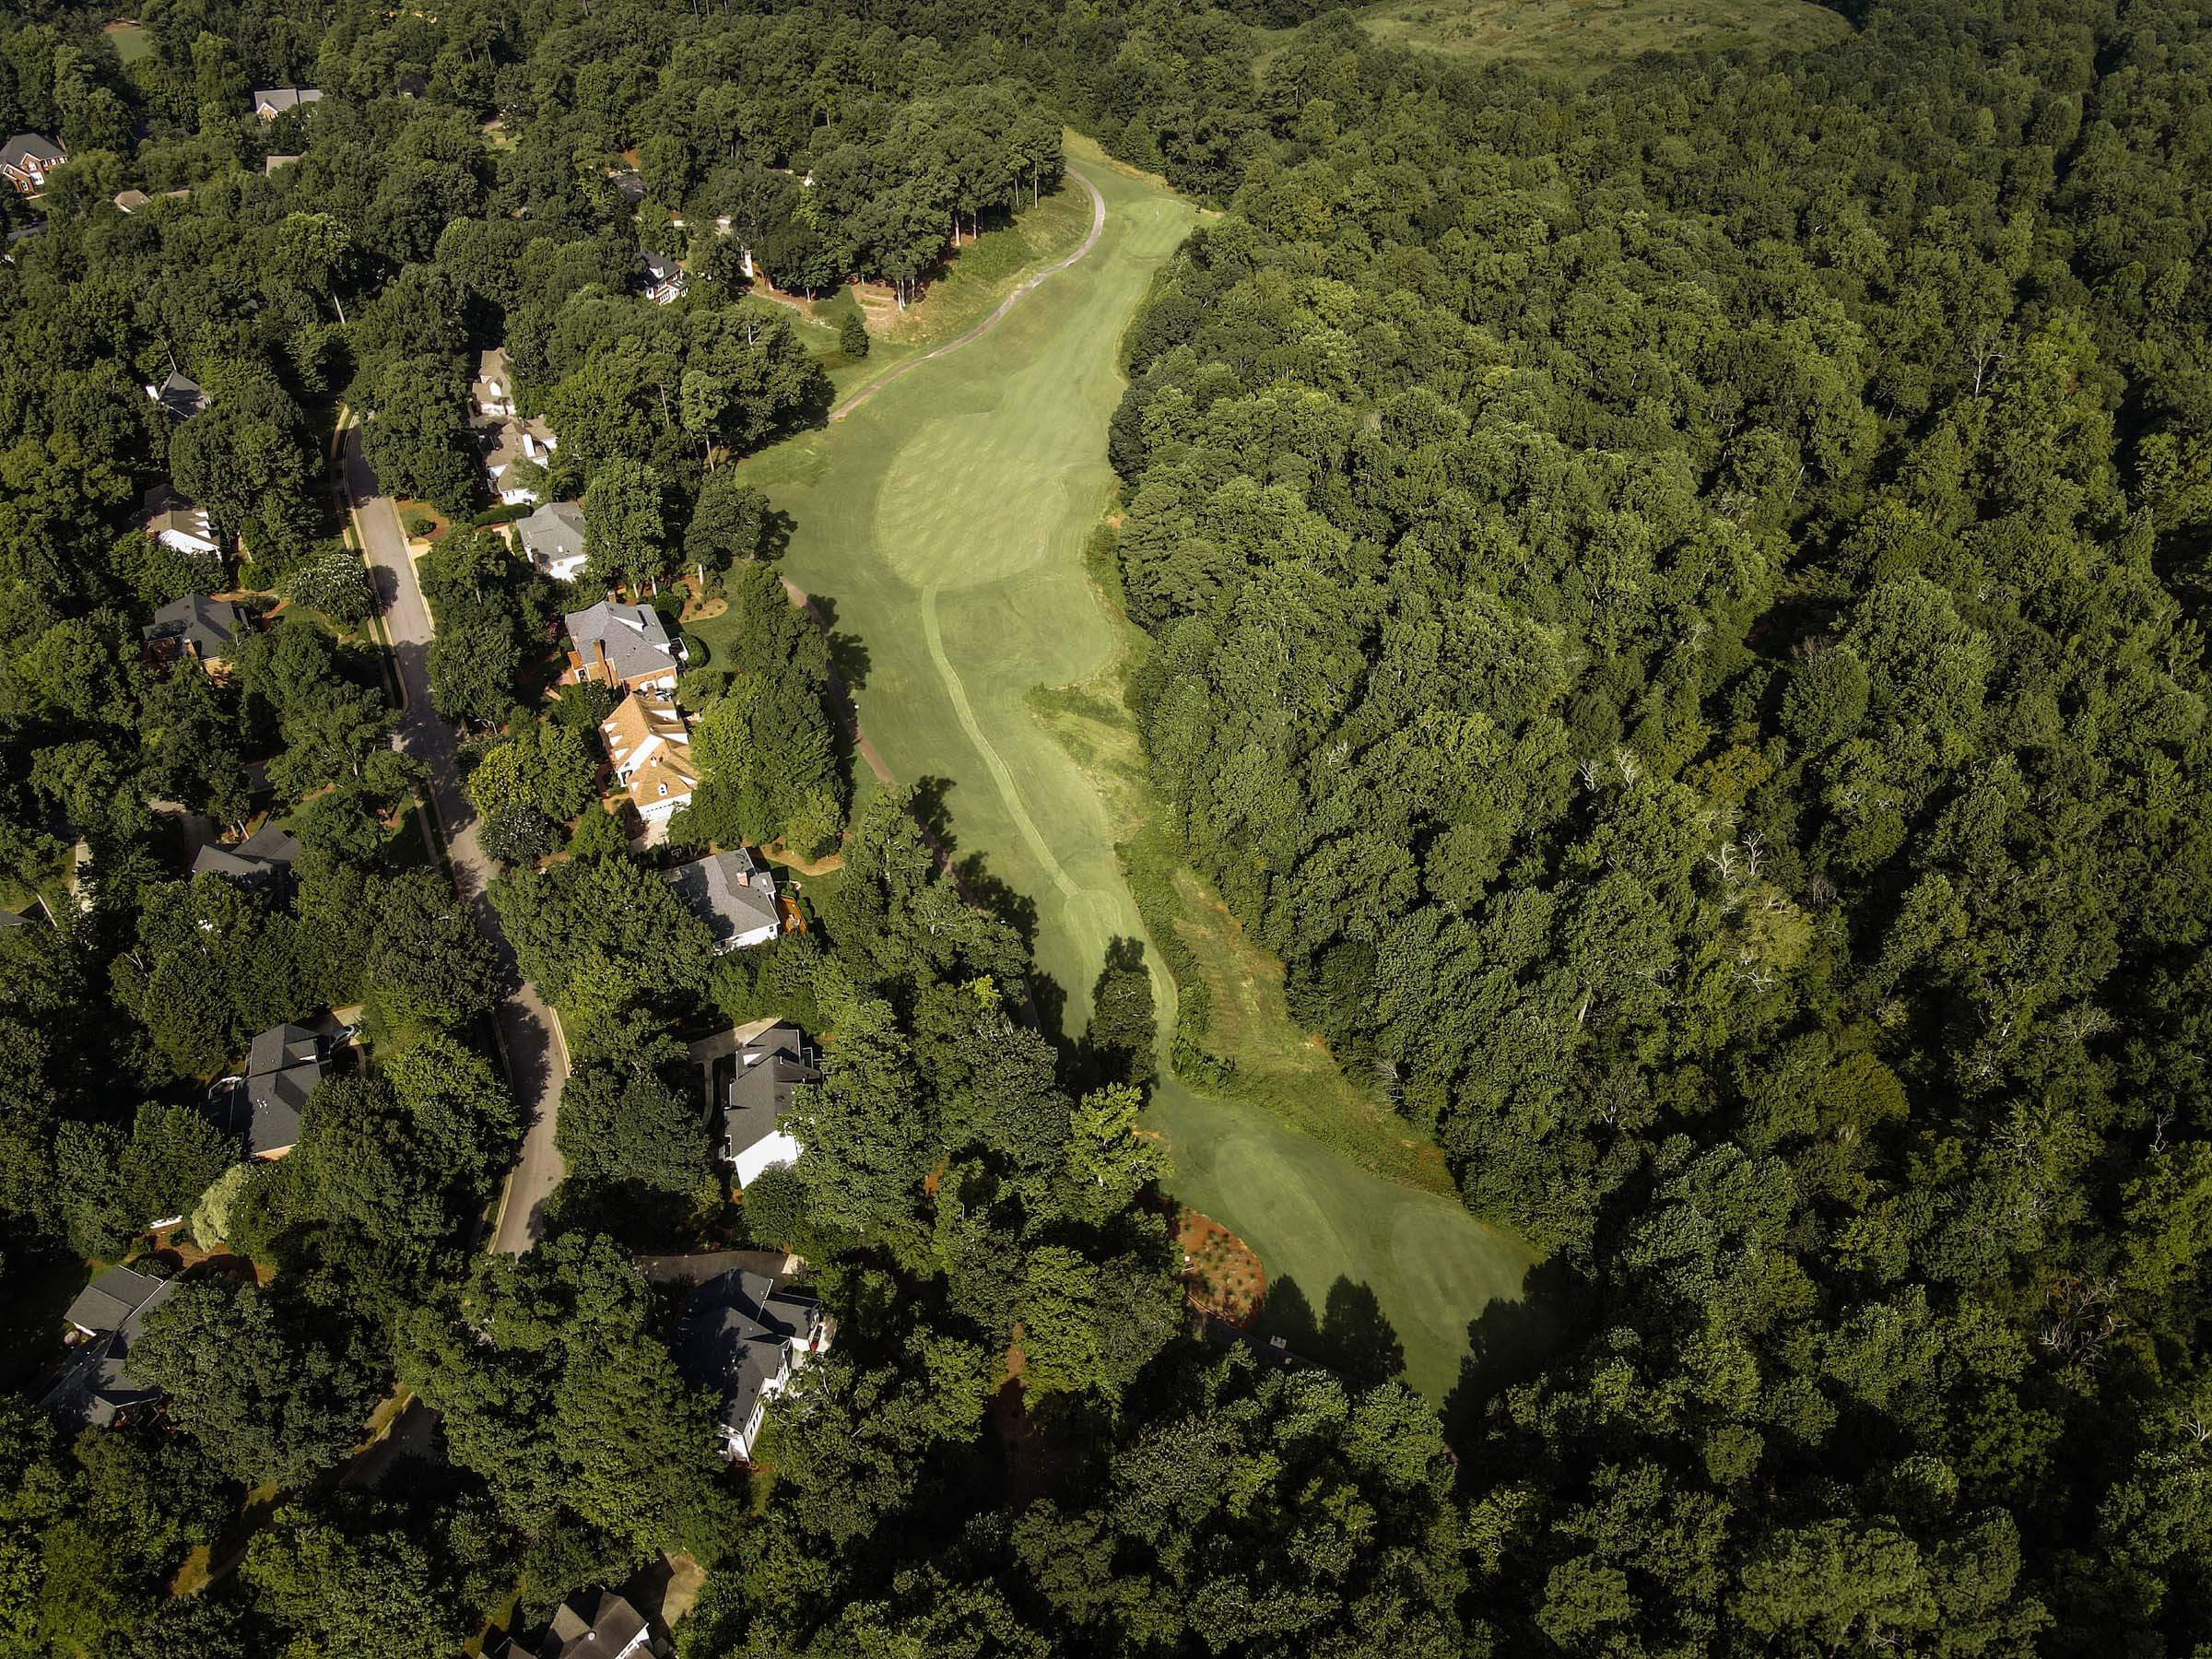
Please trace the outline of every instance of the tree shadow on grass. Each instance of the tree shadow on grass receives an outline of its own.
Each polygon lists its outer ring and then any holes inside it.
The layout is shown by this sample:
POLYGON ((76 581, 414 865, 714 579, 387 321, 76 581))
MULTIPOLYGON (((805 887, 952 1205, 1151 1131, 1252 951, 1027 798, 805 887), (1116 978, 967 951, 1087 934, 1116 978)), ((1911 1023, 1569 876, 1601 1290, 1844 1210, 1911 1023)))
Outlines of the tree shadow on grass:
POLYGON ((1582 1324, 1591 1302, 1589 1280, 1559 1255, 1531 1267, 1518 1299, 1488 1301, 1469 1325, 1470 1352, 1442 1407, 1447 1442, 1464 1453, 1479 1441, 1487 1406, 1509 1389, 1533 1379, 1560 1351, 1582 1324))
POLYGON ((1277 1338, 1290 1353, 1334 1370, 1352 1391, 1362 1391, 1402 1375, 1405 1360, 1403 1344, 1371 1288, 1341 1276, 1332 1285, 1319 1317, 1296 1278, 1287 1276, 1270 1282, 1252 1332, 1256 1337, 1271 1343, 1277 1338))

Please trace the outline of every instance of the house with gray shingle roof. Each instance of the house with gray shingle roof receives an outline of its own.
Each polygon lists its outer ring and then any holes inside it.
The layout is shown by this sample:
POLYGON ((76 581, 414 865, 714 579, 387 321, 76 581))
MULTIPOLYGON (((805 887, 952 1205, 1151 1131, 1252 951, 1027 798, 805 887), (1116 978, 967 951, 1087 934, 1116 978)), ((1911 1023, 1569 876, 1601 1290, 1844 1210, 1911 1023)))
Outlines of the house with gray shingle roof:
POLYGON ((73 1426, 104 1427, 161 1398, 159 1392, 125 1376, 125 1363, 146 1317, 172 1293, 176 1280, 153 1277, 121 1265, 106 1270, 78 1293, 64 1315, 73 1347, 59 1374, 41 1403, 73 1426))
POLYGON ((12 135, 0 147, 0 172, 19 194, 29 194, 42 191, 52 171, 66 161, 66 152, 59 143, 41 135, 28 132, 12 135))
POLYGON ((642 1659, 666 1651, 638 1610, 621 1595, 601 1587, 573 1593, 556 1611, 545 1633, 534 1640, 509 1639, 492 1659, 642 1659))
POLYGON ((774 877, 748 849, 740 848, 681 865, 665 874, 687 905, 708 924, 717 954, 773 941, 782 930, 774 877))
POLYGON ((280 1159, 298 1143, 301 1117, 310 1096, 328 1070, 330 1039, 321 1034, 289 1023, 266 1030, 253 1039, 245 1075, 236 1082, 222 1126, 243 1140, 250 1157, 261 1159, 280 1159))
POLYGON ((198 382, 173 370, 163 381, 145 388, 147 397, 161 406, 165 413, 177 419, 187 419, 206 410, 210 401, 198 382))
POLYGON ((771 1400, 784 1390, 796 1370, 829 1347, 831 1332, 816 1298, 759 1274, 735 1269, 697 1287, 691 1294, 673 1352, 678 1371, 688 1382, 718 1394, 718 1440, 726 1455, 736 1460, 749 1460, 771 1400))
POLYGON ((524 551, 535 566, 559 582, 573 581, 581 571, 584 561, 584 524, 581 503, 574 501, 548 501, 517 523, 516 529, 524 551))
POLYGON ((158 659, 187 657, 203 662, 226 662, 234 638, 247 627, 243 614, 234 603, 213 600, 203 594, 188 594, 156 611, 152 624, 142 630, 143 637, 158 659))
POLYGON ((213 841, 201 845, 194 853, 188 871, 191 877, 212 872, 251 888, 288 878, 301 853, 298 840, 272 820, 234 846, 213 841))
POLYGON ((567 614, 563 621, 572 643, 571 666, 567 677, 577 682, 596 680, 618 688, 673 690, 681 660, 679 649, 670 638, 659 612, 650 606, 620 604, 603 600, 582 611, 567 614))
POLYGON ((717 1136, 717 1155, 732 1171, 733 1184, 741 1192, 769 1168, 796 1164, 805 1150, 789 1119, 799 1089, 824 1082, 816 1052, 806 1043, 797 1027, 778 1022, 751 1039, 735 1052, 733 1077, 723 1101, 717 1136))
POLYGON ((253 112, 261 120, 268 121, 286 112, 322 100, 324 95, 319 89, 301 88, 255 88, 252 93, 253 112))

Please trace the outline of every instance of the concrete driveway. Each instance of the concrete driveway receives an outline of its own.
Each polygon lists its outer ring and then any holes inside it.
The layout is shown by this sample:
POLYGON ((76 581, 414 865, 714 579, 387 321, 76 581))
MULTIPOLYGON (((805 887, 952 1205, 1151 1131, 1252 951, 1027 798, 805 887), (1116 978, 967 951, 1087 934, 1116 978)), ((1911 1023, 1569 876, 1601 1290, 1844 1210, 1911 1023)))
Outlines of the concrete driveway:
POLYGON ((461 784, 454 730, 431 709, 426 657, 433 630, 394 501, 382 494, 360 450, 358 422, 342 433, 342 463, 351 515, 378 589, 404 700, 396 745, 428 767, 431 805, 460 895, 496 949, 501 998, 494 1013, 512 1086, 529 1116, 519 1158, 508 1179, 493 1237, 493 1249, 520 1253, 541 1237, 543 1206, 565 1171, 554 1139, 559 1098, 570 1066, 557 1018, 531 984, 523 982, 499 917, 485 895, 497 865, 479 845, 479 821, 461 784))

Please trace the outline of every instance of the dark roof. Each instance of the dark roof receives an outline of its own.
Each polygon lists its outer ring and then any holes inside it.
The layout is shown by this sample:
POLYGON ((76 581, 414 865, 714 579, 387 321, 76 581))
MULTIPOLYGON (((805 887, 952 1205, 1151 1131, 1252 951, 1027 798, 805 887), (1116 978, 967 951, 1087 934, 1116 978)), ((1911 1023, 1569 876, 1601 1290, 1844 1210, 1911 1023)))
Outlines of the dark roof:
POLYGON ((65 1316, 71 1325, 92 1335, 74 1348, 41 1404, 73 1423, 103 1428, 129 1410, 160 1398, 159 1392, 124 1375, 130 1347, 137 1339, 144 1319, 174 1290, 176 1280, 153 1278, 121 1266, 109 1269, 78 1294, 65 1316))
POLYGON ((722 1118, 721 1155, 728 1160, 770 1135, 791 1107, 794 1088, 822 1083, 824 1075, 816 1068, 796 1028, 786 1024, 775 1026, 738 1051, 735 1057, 735 1069, 722 1118))
POLYGON ((782 1287, 764 1276, 735 1268, 697 1287, 691 1293, 673 1352, 677 1370, 688 1382, 719 1391, 719 1420, 731 1430, 742 1430, 749 1421, 765 1384, 783 1368, 791 1343, 810 1341, 822 1324, 819 1305, 814 1297, 782 1287))
POLYGON ((222 658, 235 636, 245 625, 243 615, 235 604, 212 600, 202 594, 188 594, 156 611, 152 624, 142 631, 147 641, 184 650, 200 658, 222 658))
POLYGON ((66 159, 65 152, 56 141, 36 133, 24 132, 10 135, 0 148, 0 161, 18 165, 27 159, 38 162, 41 168, 51 167, 66 159))
POLYGON ((213 842, 201 846, 194 854, 189 873, 193 877, 210 871, 250 885, 287 873, 299 859, 301 850, 297 839, 270 820, 243 841, 230 847, 213 842))
POLYGON ((120 1329, 127 1318, 156 1299, 170 1281, 141 1274, 124 1265, 108 1268, 79 1291, 64 1314, 65 1322, 83 1332, 98 1334, 120 1329))
POLYGON ((546 1632, 531 1643, 511 1639, 496 1659, 585 1659, 586 1654, 606 1659, 620 1654, 648 1629, 647 1621, 622 1595, 600 1587, 573 1593, 555 1613, 546 1632))
POLYGON ((744 848, 684 864, 665 872, 665 877, 690 909, 707 924, 719 950, 740 935, 779 921, 773 877, 744 848))
POLYGON ((679 262, 672 256, 649 251, 640 253, 641 262, 650 282, 657 284, 677 279, 682 276, 682 268, 679 262))
POLYGON ((265 1156, 297 1145, 301 1117, 310 1095, 323 1077, 327 1065, 327 1040, 297 1025, 285 1024, 267 1030, 253 1038, 245 1075, 232 1091, 221 1126, 243 1139, 251 1156, 265 1156))
POLYGON ((168 413, 178 418, 188 418, 205 410, 208 406, 209 400, 201 386, 187 376, 173 371, 152 390, 155 398, 168 413))
POLYGON ((417 73, 403 72, 394 78, 394 88, 398 95, 405 98, 418 98, 428 94, 429 84, 426 76, 417 73))
POLYGON ((645 182, 640 174, 633 171, 618 172, 613 175, 610 181, 613 189, 627 201, 634 205, 642 202, 647 193, 645 182))

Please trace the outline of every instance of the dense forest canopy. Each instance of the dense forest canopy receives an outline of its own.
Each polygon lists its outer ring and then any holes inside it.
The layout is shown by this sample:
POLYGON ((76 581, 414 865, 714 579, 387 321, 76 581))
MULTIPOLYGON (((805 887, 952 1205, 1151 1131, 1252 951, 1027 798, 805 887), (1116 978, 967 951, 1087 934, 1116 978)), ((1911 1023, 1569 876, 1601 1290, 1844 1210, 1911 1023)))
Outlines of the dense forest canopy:
POLYGON ((0 933, 0 1295, 61 1257, 111 1260, 179 1208, 273 1277, 193 1279, 157 1318, 141 1364, 177 1404, 159 1424, 67 1438, 14 1395, 0 1429, 0 1653, 445 1653, 518 1591, 527 1615, 677 1547, 710 1569, 685 1653, 1218 1654, 2199 1652, 2212 1626, 2211 782, 2203 628, 2212 581, 2212 12, 2199 0, 1867 0, 1846 40, 1798 57, 1646 57, 1582 87, 1377 46, 1348 17, 1302 6, 452 4, 422 11, 177 0, 143 14, 152 50, 125 66, 91 14, 10 6, 0 44, 0 131, 47 133, 70 152, 0 264, 0 830, 10 880, 43 895, 82 844, 81 908, 0 933), (1153 1065, 1121 1031, 1060 1052, 1030 1025, 1023 940, 947 881, 903 795, 879 794, 844 830, 845 876, 809 934, 721 961, 586 800, 588 697, 538 717, 512 704, 563 596, 490 535, 455 535, 426 559, 440 714, 482 733, 472 789, 503 851, 499 913, 576 1038, 554 1238, 519 1261, 466 1249, 520 1128, 483 1041, 485 947, 439 877, 403 852, 411 791, 321 479, 341 406, 388 486, 463 511, 475 353, 505 345, 524 407, 561 434, 545 483, 583 503, 594 580, 645 589, 689 571, 749 618, 745 652, 684 686, 719 770, 683 827, 693 841, 835 841, 849 811, 820 640, 780 606, 763 514, 727 464, 825 412, 823 371, 748 287, 925 282, 955 240, 1055 187, 1063 120, 1218 208, 1165 268, 1124 341, 1111 578, 1143 640, 1126 675, 1152 783, 1184 854, 1287 971, 1292 1011, 1445 1148, 1468 1206, 1547 1250, 1519 1312, 1494 1307, 1450 1406, 1187 1335, 1136 1110, 1153 1065), (745 1226, 813 1262, 841 1338, 778 1411, 751 1490, 721 1470, 630 1253, 718 1201, 670 1030, 706 1014, 792 1017, 832 1037, 798 1166, 746 1195, 745 1226), (239 1176, 191 1103, 255 1030, 358 999, 378 1062, 317 1090, 291 1158, 239 1176), (242 641, 227 678, 148 667, 139 629, 206 575, 140 533, 143 491, 185 493, 292 617, 242 641), (273 786, 301 844, 288 886, 178 878, 154 800, 238 823, 273 786), (329 1481, 394 1379, 437 1407, 438 1452, 370 1494, 329 1481), (211 1588, 171 1596, 177 1568, 267 1481, 287 1501, 211 1588), (641 251, 682 255, 691 292, 664 308, 634 292, 641 251), (262 123, 248 90, 298 85, 325 97, 262 123), (207 397, 184 419, 145 394, 174 371, 207 397))

